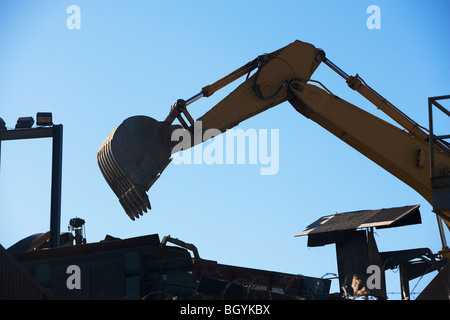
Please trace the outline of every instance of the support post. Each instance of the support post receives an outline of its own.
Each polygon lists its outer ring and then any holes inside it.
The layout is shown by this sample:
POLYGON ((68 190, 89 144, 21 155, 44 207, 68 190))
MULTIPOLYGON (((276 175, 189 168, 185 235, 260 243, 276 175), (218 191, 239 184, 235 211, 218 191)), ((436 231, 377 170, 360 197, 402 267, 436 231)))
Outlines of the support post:
MULTIPOLYGON (((12 130, 8 130, 0 125, 0 149, 1 147, 1 141, 16 140, 42 138, 52 138, 52 169, 51 192, 50 223, 50 247, 55 248, 60 246, 60 231, 61 201, 62 167, 63 132, 63 125, 49 125, 45 124, 45 126, 40 126, 36 128, 23 128, 12 130)), ((1 148, 0 150, 0 159, 1 157, 1 148)))
POLYGON ((60 231, 61 209, 61 196, 62 174, 62 167, 63 125, 54 125, 53 128, 52 161, 52 172, 51 195, 50 232, 50 247, 55 248, 60 246, 60 231))
POLYGON ((400 264, 399 268, 400 272, 400 277, 401 295, 401 299, 404 300, 409 300, 410 298, 409 278, 408 275, 408 261, 404 263, 400 264))

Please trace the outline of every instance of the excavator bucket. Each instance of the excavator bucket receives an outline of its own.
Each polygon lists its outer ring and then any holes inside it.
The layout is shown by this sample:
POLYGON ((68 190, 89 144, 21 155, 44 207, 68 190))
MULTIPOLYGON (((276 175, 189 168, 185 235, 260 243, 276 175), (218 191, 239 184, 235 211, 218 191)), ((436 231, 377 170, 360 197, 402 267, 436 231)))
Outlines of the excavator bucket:
POLYGON ((180 127, 145 116, 135 116, 127 119, 114 130, 110 134, 102 144, 97 155, 98 164, 103 175, 109 185, 118 198, 120 203, 129 217, 134 220, 151 208, 150 202, 146 193, 170 162, 171 151, 176 143, 171 141, 172 132, 180 127))

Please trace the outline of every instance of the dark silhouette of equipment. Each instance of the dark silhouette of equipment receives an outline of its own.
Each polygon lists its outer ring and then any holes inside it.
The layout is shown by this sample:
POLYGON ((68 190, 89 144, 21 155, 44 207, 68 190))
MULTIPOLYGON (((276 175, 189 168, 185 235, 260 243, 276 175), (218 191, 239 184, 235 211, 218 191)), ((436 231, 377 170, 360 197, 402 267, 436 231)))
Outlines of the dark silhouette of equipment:
POLYGON ((75 218, 70 219, 69 224, 69 228, 68 226, 69 231, 74 232, 75 245, 85 244, 86 243, 85 224, 85 220, 77 217, 75 218))

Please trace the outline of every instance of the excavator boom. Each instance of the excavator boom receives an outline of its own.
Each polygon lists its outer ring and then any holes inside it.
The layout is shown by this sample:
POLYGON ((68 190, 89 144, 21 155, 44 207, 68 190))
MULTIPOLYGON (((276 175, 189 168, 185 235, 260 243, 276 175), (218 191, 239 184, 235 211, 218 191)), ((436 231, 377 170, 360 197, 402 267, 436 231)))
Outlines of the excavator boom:
MULTIPOLYGON (((195 121, 185 107, 202 97, 208 97, 221 88, 247 74, 246 80, 227 96, 199 118, 203 132, 209 129, 218 129, 221 133, 268 109, 287 101, 301 114, 317 123, 382 167, 415 190, 432 204, 433 196, 430 175, 430 152, 429 133, 372 89, 358 76, 349 76, 330 61, 323 51, 306 42, 296 41, 272 53, 260 56, 228 75, 208 86, 202 88, 201 92, 186 100, 179 100, 174 104, 165 120, 160 122, 145 116, 129 118, 111 133, 102 145, 98 154, 98 163, 105 178, 118 197, 126 212, 133 220, 151 207, 146 193, 168 164, 177 141, 171 141, 172 133, 176 130, 187 130, 192 133, 195 121), (328 91, 311 84, 311 77, 320 63, 324 63, 343 77, 351 89, 357 91, 399 124, 401 129, 339 98, 328 91), (182 126, 172 124, 177 119, 182 126)), ((434 163, 448 173, 450 169, 450 150, 445 143, 435 143, 432 148, 434 163)), ((441 209, 438 213, 450 229, 450 211, 441 209)), ((192 141, 190 147, 204 141, 192 141)))

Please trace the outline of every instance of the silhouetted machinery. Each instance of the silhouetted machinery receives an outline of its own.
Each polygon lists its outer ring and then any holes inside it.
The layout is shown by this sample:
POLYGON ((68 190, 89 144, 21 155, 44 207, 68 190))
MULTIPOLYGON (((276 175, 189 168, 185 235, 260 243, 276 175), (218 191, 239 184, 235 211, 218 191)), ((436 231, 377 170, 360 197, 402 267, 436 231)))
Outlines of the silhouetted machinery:
POLYGON ((85 228, 85 220, 84 220, 78 217, 70 219, 68 230, 74 233, 74 238, 76 246, 77 245, 86 243, 85 228))
POLYGON ((438 254, 448 260, 450 256, 450 251, 446 243, 443 227, 444 223, 450 230, 450 145, 446 140, 450 135, 437 136, 433 132, 432 109, 436 107, 449 117, 450 112, 442 106, 441 100, 450 99, 450 95, 429 98, 429 129, 422 127, 369 86, 359 75, 349 76, 326 57, 324 51, 304 42, 296 41, 274 52, 260 56, 215 82, 202 88, 199 93, 186 100, 180 99, 172 106, 165 120, 161 122, 146 116, 134 116, 125 120, 105 139, 97 155, 99 167, 105 179, 118 198, 126 214, 133 220, 151 208, 147 192, 170 163, 172 154, 192 147, 212 138, 212 134, 204 135, 207 130, 215 130, 217 135, 266 110, 287 101, 301 114, 315 122, 408 185, 432 205, 437 218, 438 228, 442 243, 442 249, 438 254), (322 62, 343 78, 351 89, 355 90, 398 124, 400 128, 369 113, 336 96, 320 82, 310 78, 322 62), (186 107, 202 97, 207 97, 245 75, 248 76, 242 84, 195 121, 186 107), (174 135, 192 138, 179 149, 180 141, 173 140, 174 135), (195 139, 196 122, 201 122, 201 140, 195 139), (180 124, 172 124, 176 119, 180 124))
MULTIPOLYGON (((129 217, 133 220, 151 208, 147 192, 170 162, 177 141, 172 141, 171 134, 179 129, 192 134, 195 122, 186 107, 200 98, 208 96, 246 74, 248 78, 231 93, 197 120, 202 122, 202 130, 216 129, 222 132, 270 108, 287 101, 300 113, 329 131, 414 189, 432 205, 437 217, 442 246, 439 256, 444 264, 449 256, 444 234, 443 223, 450 228, 450 144, 446 141, 450 136, 435 136, 432 127, 432 106, 450 116, 450 112, 438 102, 450 96, 429 98, 430 130, 423 128, 390 103, 370 87, 358 75, 349 76, 328 59, 323 51, 307 43, 296 41, 281 49, 262 55, 212 84, 202 88, 201 92, 187 100, 179 99, 171 108, 168 116, 161 122, 146 116, 136 116, 127 119, 110 134, 100 148, 97 158, 101 172, 129 217), (337 97, 320 83, 310 78, 322 62, 345 79, 350 88, 357 91, 400 125, 401 129, 337 97), (319 83, 324 89, 310 83, 319 83), (177 119, 181 125, 172 124, 177 119)), ((54 143, 51 228, 51 233, 32 235, 6 250, 0 246, 0 280, 8 284, 1 287, 0 293, 7 297, 27 297, 26 292, 20 292, 19 283, 26 283, 37 296, 61 299, 259 299, 263 298, 296 299, 329 299, 330 280, 222 265, 214 261, 200 259, 194 246, 167 236, 160 242, 157 234, 123 240, 107 236, 102 242, 86 244, 85 221, 80 218, 70 219, 66 241, 59 232, 62 140, 62 125, 53 125, 50 113, 40 113, 38 119, 39 128, 31 128, 33 124, 29 118, 22 118, 15 130, 7 130, 0 117, 0 141, 41 137, 53 137, 54 143), (80 290, 71 290, 66 284, 70 266, 77 266, 82 279, 80 290), (182 247, 166 246, 169 241, 182 247), (195 252, 193 259, 187 250, 195 252)), ((435 281, 447 300, 450 274, 450 265, 438 266, 434 260, 435 256, 425 248, 392 252, 378 252, 373 237, 373 229, 399 224, 418 223, 418 209, 414 207, 403 212, 381 211, 335 215, 322 218, 308 228, 302 235, 308 235, 308 243, 313 246, 335 243, 337 247, 339 271, 348 275, 339 281, 349 295, 360 291, 352 288, 351 275, 360 275, 359 280, 364 278, 367 265, 377 264, 386 269, 401 266, 404 291, 407 298, 407 281, 425 273, 424 268, 440 269, 435 281), (424 263, 416 263, 416 259, 429 259, 424 263), (354 247, 363 253, 356 256, 354 247), (366 233, 360 228, 370 228, 366 233)), ((427 297, 435 297, 434 291, 425 293, 427 297)), ((192 141, 188 148, 204 141, 192 141)), ((384 291, 376 293, 385 298, 384 291)))

